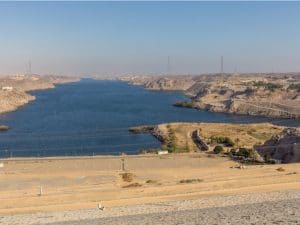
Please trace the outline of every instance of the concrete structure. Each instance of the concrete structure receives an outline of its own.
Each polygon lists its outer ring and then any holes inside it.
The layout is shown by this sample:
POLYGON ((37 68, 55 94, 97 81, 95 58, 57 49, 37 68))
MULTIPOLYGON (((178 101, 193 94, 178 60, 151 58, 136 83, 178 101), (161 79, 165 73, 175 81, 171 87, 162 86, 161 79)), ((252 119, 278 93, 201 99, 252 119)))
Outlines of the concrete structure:
POLYGON ((6 86, 2 87, 2 90, 7 91, 12 91, 13 89, 13 87, 9 86, 6 86))

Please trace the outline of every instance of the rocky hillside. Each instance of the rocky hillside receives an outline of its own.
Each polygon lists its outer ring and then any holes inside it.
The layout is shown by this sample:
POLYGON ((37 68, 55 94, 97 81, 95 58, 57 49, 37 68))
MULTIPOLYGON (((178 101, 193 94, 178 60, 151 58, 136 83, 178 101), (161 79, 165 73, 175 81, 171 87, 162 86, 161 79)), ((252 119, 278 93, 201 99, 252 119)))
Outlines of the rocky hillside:
POLYGON ((266 141, 263 145, 257 146, 255 147, 258 153, 267 160, 273 160, 284 163, 300 162, 300 129, 292 128, 288 128, 284 130, 280 134, 273 136, 270 140, 266 141))
POLYGON ((29 91, 52 88, 57 84, 76 81, 79 79, 73 78, 69 78, 57 76, 53 76, 23 75, 17 75, 19 76, 1 77, 0 80, 0 113, 4 113, 16 110, 18 108, 30 102, 31 101, 35 100, 35 96, 28 93, 29 91))
POLYGON ((143 86, 147 89, 152 90, 158 90, 179 91, 185 91, 195 84, 196 81, 194 80, 192 76, 181 76, 163 77, 159 77, 136 76, 132 77, 125 77, 119 78, 124 81, 128 81, 130 84, 143 86))
POLYGON ((291 74, 245 74, 241 75, 231 74, 216 74, 193 76, 179 76, 157 77, 128 77, 123 79, 134 85, 143 85, 145 88, 153 90, 177 90, 184 91, 186 95, 191 97, 191 102, 178 102, 175 106, 191 107, 199 109, 203 109, 215 112, 221 112, 241 114, 266 116, 284 118, 300 118, 300 74, 289 73, 291 74))

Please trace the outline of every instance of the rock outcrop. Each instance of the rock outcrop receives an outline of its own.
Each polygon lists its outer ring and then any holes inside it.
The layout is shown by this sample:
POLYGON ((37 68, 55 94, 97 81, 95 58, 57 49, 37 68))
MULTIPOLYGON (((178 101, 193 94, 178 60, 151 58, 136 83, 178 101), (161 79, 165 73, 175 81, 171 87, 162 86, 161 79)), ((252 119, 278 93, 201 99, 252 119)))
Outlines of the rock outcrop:
POLYGON ((178 102, 174 105, 178 106, 195 108, 218 112, 274 117, 283 118, 300 118, 300 74, 295 74, 245 74, 241 75, 225 74, 216 74, 193 76, 140 77, 129 77, 121 79, 135 85, 143 85, 145 88, 153 90, 177 90, 182 91, 191 98, 191 101, 182 103, 178 102))
POLYGON ((55 84, 60 84, 62 83, 78 81, 80 79, 57 76, 49 76, 27 75, 20 75, 14 76, 4 77, 0 78, 0 113, 4 113, 16 110, 20 107, 27 104, 32 101, 35 100, 35 96, 32 95, 28 92, 35 90, 39 90, 53 88, 55 87, 55 84))
POLYGON ((255 148, 259 154, 263 157, 268 161, 270 160, 274 160, 278 162, 287 163, 300 162, 300 128, 288 128, 282 131, 282 133, 278 135, 276 135, 262 145, 260 146, 255 146, 255 148))

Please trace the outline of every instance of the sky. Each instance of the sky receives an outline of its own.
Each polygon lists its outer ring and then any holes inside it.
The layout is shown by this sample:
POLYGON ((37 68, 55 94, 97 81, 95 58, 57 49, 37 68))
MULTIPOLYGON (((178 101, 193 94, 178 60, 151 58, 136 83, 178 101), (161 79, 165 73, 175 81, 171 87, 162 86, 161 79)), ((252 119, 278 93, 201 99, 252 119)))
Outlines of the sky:
POLYGON ((300 2, 0 2, 0 74, 13 74, 26 72, 30 60, 33 73, 44 74, 54 74, 84 76, 89 75, 110 76, 136 74, 190 74, 213 73, 220 71, 221 55, 224 59, 224 72, 300 72, 300 2))

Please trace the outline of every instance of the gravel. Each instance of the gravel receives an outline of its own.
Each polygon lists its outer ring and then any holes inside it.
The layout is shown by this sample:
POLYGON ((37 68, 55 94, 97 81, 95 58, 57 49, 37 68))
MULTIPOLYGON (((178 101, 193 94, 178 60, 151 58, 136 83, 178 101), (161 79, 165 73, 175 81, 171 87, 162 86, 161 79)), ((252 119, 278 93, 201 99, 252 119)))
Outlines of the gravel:
POLYGON ((0 216, 0 225, 42 225, 46 224, 51 225, 87 225, 110 224, 206 224, 300 224, 300 190, 291 190, 289 191, 284 191, 257 193, 239 195, 219 196, 202 197, 192 200, 183 200, 155 203, 128 206, 110 207, 102 211, 97 208, 98 203, 95 203, 95 208, 91 209, 55 212, 45 212, 6 216, 0 216))
POLYGON ((220 225, 231 224, 236 225, 240 224, 247 225, 252 225, 277 224, 288 225, 292 224, 295 225, 300 224, 300 199, 293 199, 291 200, 286 200, 275 202, 269 202, 222 207, 203 209, 198 209, 160 213, 144 214, 128 216, 104 218, 88 220, 65 222, 55 223, 51 223, 51 225, 103 225, 107 224, 130 225, 138 225, 145 224, 154 225, 154 224, 161 225, 161 224, 168 225, 178 224, 194 225, 198 224, 211 225, 217 224, 220 225))

